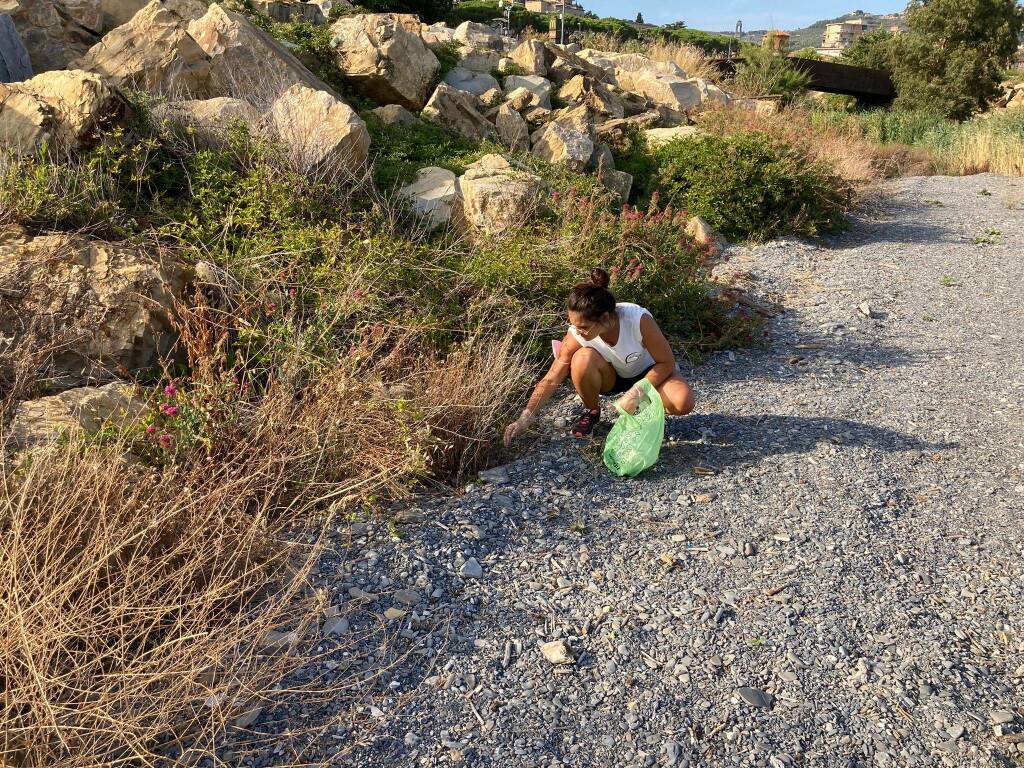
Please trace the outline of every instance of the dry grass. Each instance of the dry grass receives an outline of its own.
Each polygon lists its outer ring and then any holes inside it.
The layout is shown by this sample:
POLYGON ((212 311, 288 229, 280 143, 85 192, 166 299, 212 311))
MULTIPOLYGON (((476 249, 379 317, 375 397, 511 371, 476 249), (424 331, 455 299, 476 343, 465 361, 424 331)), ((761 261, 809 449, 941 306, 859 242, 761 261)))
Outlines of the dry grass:
POLYGON ((948 146, 941 151, 939 162, 944 173, 958 175, 989 172, 1009 176, 1024 176, 1024 131, 1020 127, 1006 126, 1010 121, 998 115, 987 120, 975 120, 968 123, 955 132, 948 146))
POLYGON ((933 166, 926 152, 901 145, 880 145, 866 139, 854 125, 843 123, 823 125, 813 123, 808 110, 798 106, 785 108, 774 114, 759 114, 742 107, 717 108, 705 111, 697 118, 702 127, 711 132, 726 135, 747 131, 762 131, 785 143, 805 149, 811 157, 828 165, 844 180, 861 185, 870 183, 879 179, 909 174, 927 174, 933 172, 933 166))
MULTIPOLYGON (((292 668, 309 661, 304 639, 315 635, 323 599, 309 587, 308 574, 321 549, 319 538, 337 514, 349 514, 372 497, 395 498, 409 493, 418 478, 464 476, 489 458, 498 428, 509 415, 528 366, 521 344, 510 337, 474 337, 442 359, 421 353, 414 331, 380 327, 344 362, 314 377, 301 349, 294 350, 258 393, 231 380, 225 344, 234 318, 200 302, 179 312, 179 323, 192 374, 173 399, 180 412, 159 428, 171 438, 164 449, 140 428, 98 439, 78 436, 17 461, 0 457, 0 677, 4 690, 0 760, 29 768, 159 764, 170 755, 206 756, 230 742, 236 757, 266 745, 270 735, 241 731, 232 724, 239 715, 295 693, 272 690, 292 668), (266 648, 269 631, 297 649, 266 648)), ((349 695, 369 681, 354 677, 302 695, 338 698, 343 688, 349 695)))

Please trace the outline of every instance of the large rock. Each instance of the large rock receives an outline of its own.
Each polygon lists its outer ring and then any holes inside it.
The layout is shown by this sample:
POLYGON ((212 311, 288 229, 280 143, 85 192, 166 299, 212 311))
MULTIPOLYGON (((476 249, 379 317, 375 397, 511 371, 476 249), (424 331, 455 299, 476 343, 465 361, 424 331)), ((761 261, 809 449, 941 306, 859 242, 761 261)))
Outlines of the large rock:
POLYGON ((674 76, 686 80, 686 72, 673 62, 658 61, 637 53, 627 53, 605 52, 592 49, 584 49, 579 54, 580 58, 599 67, 618 84, 618 77, 620 73, 630 73, 645 72, 653 74, 674 76))
POLYGON ((580 74, 587 75, 599 80, 603 80, 607 77, 605 71, 600 67, 582 58, 569 50, 567 46, 559 46, 549 42, 544 42, 544 46, 547 53, 548 75, 549 79, 560 84, 580 74))
POLYGON ((300 83, 310 88, 334 92, 329 87, 309 72, 293 54, 263 30, 258 28, 242 15, 224 10, 219 4, 213 4, 203 16, 188 23, 187 31, 211 59, 211 92, 220 96, 234 96, 258 105, 268 105, 291 86, 300 83))
POLYGON ((458 90, 442 82, 437 87, 421 114, 423 118, 440 125, 471 140, 482 140, 494 138, 494 128, 479 111, 479 100, 467 92, 458 90))
POLYGON ((71 19, 83 27, 94 32, 99 32, 102 27, 102 12, 100 0, 57 0, 57 5, 62 8, 71 19))
POLYGON ((503 56, 500 52, 489 49, 477 49, 465 47, 460 49, 460 56, 459 67, 477 72, 488 73, 498 69, 503 56))
POLYGON ((375 108, 371 111, 382 124, 390 126, 409 126, 414 125, 420 122, 416 115, 415 115, 400 105, 394 104, 375 108))
POLYGON ((309 88, 297 83, 283 93, 273 106, 271 112, 271 121, 278 136, 297 169, 303 171, 328 168, 355 176, 363 170, 368 156, 370 138, 365 124, 350 106, 324 91, 309 88))
POLYGON ((32 68, 28 53, 10 15, 6 13, 0 13, 0 83, 17 82, 32 78, 32 68))
POLYGON ((420 23, 415 16, 400 14, 367 14, 342 18, 332 26, 333 37, 331 44, 334 48, 344 77, 364 94, 380 103, 397 103, 414 110, 422 109, 430 93, 430 89, 440 65, 437 59, 420 36, 420 23))
POLYGON ((547 108, 551 107, 550 97, 552 92, 552 83, 544 77, 533 75, 525 75, 523 76, 509 76, 505 78, 504 88, 507 93, 511 93, 520 88, 524 88, 537 96, 539 105, 547 108))
POLYGON ((625 110, 623 102, 619 97, 611 92, 606 85, 586 75, 577 75, 563 84, 558 92, 559 98, 573 104, 585 104, 604 119, 615 119, 624 118, 625 110))
POLYGON ((681 113, 685 113, 700 106, 703 101, 705 91, 700 80, 689 80, 674 75, 660 74, 646 70, 634 71, 617 70, 616 78, 621 88, 644 96, 656 104, 681 113))
POLYGON ((414 181, 400 190, 401 196, 408 200, 414 212, 426 222, 431 230, 449 222, 459 201, 458 181, 456 175, 449 170, 438 167, 426 167, 419 170, 414 181))
POLYGON ((581 104, 574 107, 567 107, 554 111, 550 118, 550 123, 557 123, 580 132, 589 137, 594 138, 595 115, 588 105, 581 104))
POLYGON ((513 151, 520 152, 528 152, 530 148, 530 142, 529 127, 520 114, 507 104, 499 106, 496 117, 495 124, 500 140, 513 151))
POLYGON ((643 130, 643 134, 646 140, 648 147, 654 148, 678 139, 682 139, 698 137, 704 135, 704 131, 696 126, 676 126, 678 127, 660 128, 652 128, 643 130))
POLYGON ((522 226, 532 218, 539 204, 542 186, 541 178, 530 174, 514 170, 501 155, 488 155, 471 165, 458 181, 463 200, 463 211, 466 221, 475 231, 488 235, 499 235, 522 226))
POLYGON ((96 33, 77 22, 68 12, 64 5, 53 0, 0 0, 0 13, 6 13, 10 15, 28 53, 33 72, 38 73, 65 68, 75 58, 86 52, 97 40, 96 33))
POLYGON ((542 107, 542 96, 524 87, 518 87, 506 92, 505 101, 514 110, 521 111, 530 107, 542 107))
POLYGON ((80 387, 57 394, 19 403, 14 412, 8 436, 15 450, 31 449, 79 432, 96 433, 108 427, 123 428, 139 421, 146 414, 147 404, 136 396, 132 386, 121 382, 112 382, 101 387, 80 387))
POLYGON ((433 50, 439 47, 445 46, 454 41, 454 30, 443 23, 436 23, 431 25, 421 24, 420 34, 425 43, 433 50))
POLYGON ((500 88, 498 81, 490 74, 472 71, 457 66, 446 74, 444 82, 456 89, 470 93, 477 97, 480 97, 491 90, 500 88))
POLYGON ((24 82, 0 85, 0 139, 24 152, 32 152, 48 139, 64 149, 78 150, 86 145, 100 126, 114 120, 123 109, 123 102, 99 75, 76 70, 44 72, 24 82))
POLYGON ((476 49, 489 49, 503 52, 504 47, 501 36, 491 27, 485 24, 469 21, 465 21, 455 28, 453 37, 461 46, 476 49))
POLYGON ((104 75, 117 86, 138 88, 152 92, 168 92, 176 95, 200 97, 210 95, 211 75, 211 63, 207 54, 184 27, 189 18, 179 15, 171 4, 153 0, 133 17, 129 22, 113 30, 83 56, 74 63, 75 67, 104 75))
POLYGON ((169 103, 163 109, 155 110, 154 114, 158 117, 165 117, 175 124, 188 128, 192 137, 199 146, 221 148, 230 146, 230 134, 232 126, 240 123, 253 127, 258 127, 260 119, 258 111, 246 101, 230 97, 216 97, 211 99, 201 100, 188 100, 169 103))
POLYGON ((510 55, 512 62, 521 74, 547 77, 547 59, 549 54, 541 41, 534 39, 530 39, 522 43, 513 50, 510 55))
POLYGON ((551 164, 560 164, 576 171, 582 171, 588 164, 594 151, 594 144, 591 138, 580 130, 557 123, 551 123, 535 133, 533 137, 533 153, 551 164))
POLYGON ((155 258, 136 247, 93 240, 77 234, 52 234, 30 238, 15 230, 0 235, 0 330, 0 335, 16 336, 30 327, 54 348, 44 372, 52 385, 64 387, 107 381, 120 375, 154 367, 170 350, 176 336, 170 320, 174 300, 184 294, 190 275, 180 264, 155 258))

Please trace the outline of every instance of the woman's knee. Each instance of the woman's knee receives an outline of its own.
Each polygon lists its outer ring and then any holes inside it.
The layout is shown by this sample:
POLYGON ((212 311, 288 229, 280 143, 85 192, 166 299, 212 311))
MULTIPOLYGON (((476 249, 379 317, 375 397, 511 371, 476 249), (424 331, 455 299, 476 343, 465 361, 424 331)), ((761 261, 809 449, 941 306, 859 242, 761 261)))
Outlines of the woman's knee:
POLYGON ((599 353, 594 349, 587 347, 583 347, 575 352, 571 359, 571 369, 574 374, 581 374, 593 370, 599 370, 602 359, 599 353))
POLYGON ((664 388, 662 393, 666 411, 669 415, 678 416, 687 415, 695 409, 695 396, 691 387, 683 379, 674 377, 664 388))

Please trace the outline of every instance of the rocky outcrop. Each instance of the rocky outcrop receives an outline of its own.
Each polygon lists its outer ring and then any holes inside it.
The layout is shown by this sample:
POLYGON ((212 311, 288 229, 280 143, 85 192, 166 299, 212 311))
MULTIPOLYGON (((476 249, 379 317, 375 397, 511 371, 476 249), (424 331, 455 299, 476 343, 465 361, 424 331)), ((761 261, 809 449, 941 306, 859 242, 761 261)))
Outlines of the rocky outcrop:
POLYGON ((421 110, 428 99, 431 85, 440 66, 437 59, 420 37, 420 23, 415 16, 399 14, 367 14, 342 18, 332 26, 334 36, 331 42, 344 77, 360 92, 380 103, 397 103, 413 110, 421 110))
POLYGON ((57 394, 19 403, 14 412, 8 435, 10 443, 7 447, 16 450, 32 449, 79 432, 96 433, 108 427, 123 428, 139 421, 147 411, 147 404, 136 396, 132 386, 121 382, 114 382, 98 387, 80 387, 57 394))
POLYGON ((215 2, 203 16, 188 23, 187 31, 211 59, 210 90, 214 95, 244 98, 252 103, 268 105, 292 85, 299 83, 311 88, 333 92, 327 85, 311 74, 291 52, 264 31, 239 14, 227 11, 215 2))
POLYGON ((533 75, 509 76, 505 78, 504 88, 506 92, 510 94, 521 88, 525 89, 535 95, 539 106, 550 108, 551 104, 552 83, 544 77, 533 75))
POLYGON ((444 82, 456 89, 468 92, 478 97, 494 89, 500 89, 499 83, 492 75, 465 69, 461 67, 456 67, 445 76, 444 82))
POLYGON ((502 104, 498 109, 495 121, 495 125, 501 142, 515 152, 526 152, 530 150, 530 144, 529 127, 520 114, 507 104, 502 104))
POLYGON ((28 53, 10 15, 6 13, 0 13, 0 83, 17 82, 32 78, 32 68, 28 53))
POLYGON ((515 170, 501 155, 487 155, 469 167, 459 181, 463 202, 463 213, 468 224, 474 231, 487 235, 499 235, 520 227, 532 218, 539 203, 542 186, 542 180, 535 175, 515 170))
POLYGON ((454 89, 445 83, 440 82, 421 114, 423 118, 440 125, 471 140, 493 139, 495 132, 494 127, 479 111, 479 100, 467 92, 454 89))
POLYGON ((705 219, 699 216, 694 216, 687 222, 686 229, 687 234, 700 244, 716 248, 720 248, 724 241, 705 219))
POLYGON ((184 294, 189 278, 188 270, 178 263, 152 256, 137 247, 94 240, 81 235, 53 234, 30 238, 21 232, 9 230, 0 235, 0 321, 0 335, 16 336, 29 327, 54 349, 44 373, 50 384, 63 388, 111 380, 116 376, 150 368, 169 352, 176 335, 170 321, 174 300, 184 294))
POLYGON ((55 5, 66 13, 69 18, 86 29, 98 32, 101 28, 102 12, 100 0, 55 0, 55 5))
POLYGON ((533 137, 533 154, 550 163, 564 165, 572 170, 582 171, 589 162, 594 151, 594 143, 588 135, 577 129, 558 123, 551 123, 535 133, 533 137))
POLYGON ((48 140, 60 147, 75 150, 81 149, 91 140, 100 126, 115 119, 123 109, 123 103, 102 78, 86 71, 49 71, 21 83, 0 84, 0 140, 25 152, 31 152, 48 140))
POLYGON ((97 40, 96 31, 85 27, 76 20, 63 4, 50 0, 0 0, 0 13, 9 14, 28 53, 33 72, 38 73, 65 68, 75 58, 86 52, 97 40))
POLYGON ((295 168, 301 171, 328 168, 355 176, 364 168, 368 156, 370 138, 365 124, 349 105, 324 91, 312 89, 297 83, 283 93, 273 106, 270 113, 271 122, 295 168))
POLYGON ((510 53, 510 59, 520 74, 547 77, 547 59, 549 54, 541 41, 532 39, 523 42, 510 53))
POLYGON ((414 181, 400 190, 400 195, 408 201, 413 211, 424 220, 430 229, 435 229, 449 222, 459 201, 458 181, 456 175, 447 169, 436 167, 426 167, 419 170, 414 181))
POLYGON ((162 92, 185 96, 210 96, 211 74, 211 62, 205 51, 188 33, 184 26, 188 19, 176 12, 174 4, 153 0, 128 22, 109 33, 73 65, 77 68, 104 75, 115 85, 121 87, 134 87, 153 92, 162 92))

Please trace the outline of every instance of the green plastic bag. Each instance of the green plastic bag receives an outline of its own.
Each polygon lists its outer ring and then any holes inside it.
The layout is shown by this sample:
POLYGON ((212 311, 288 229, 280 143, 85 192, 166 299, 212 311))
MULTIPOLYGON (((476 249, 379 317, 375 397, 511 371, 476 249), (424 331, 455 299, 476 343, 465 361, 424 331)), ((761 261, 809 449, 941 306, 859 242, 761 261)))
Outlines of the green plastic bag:
POLYGON ((626 413, 615 404, 620 415, 608 434, 604 448, 603 457, 605 465, 617 476, 635 476, 657 462, 664 436, 665 412, 661 397, 645 377, 636 384, 641 391, 641 397, 635 414, 626 413))

